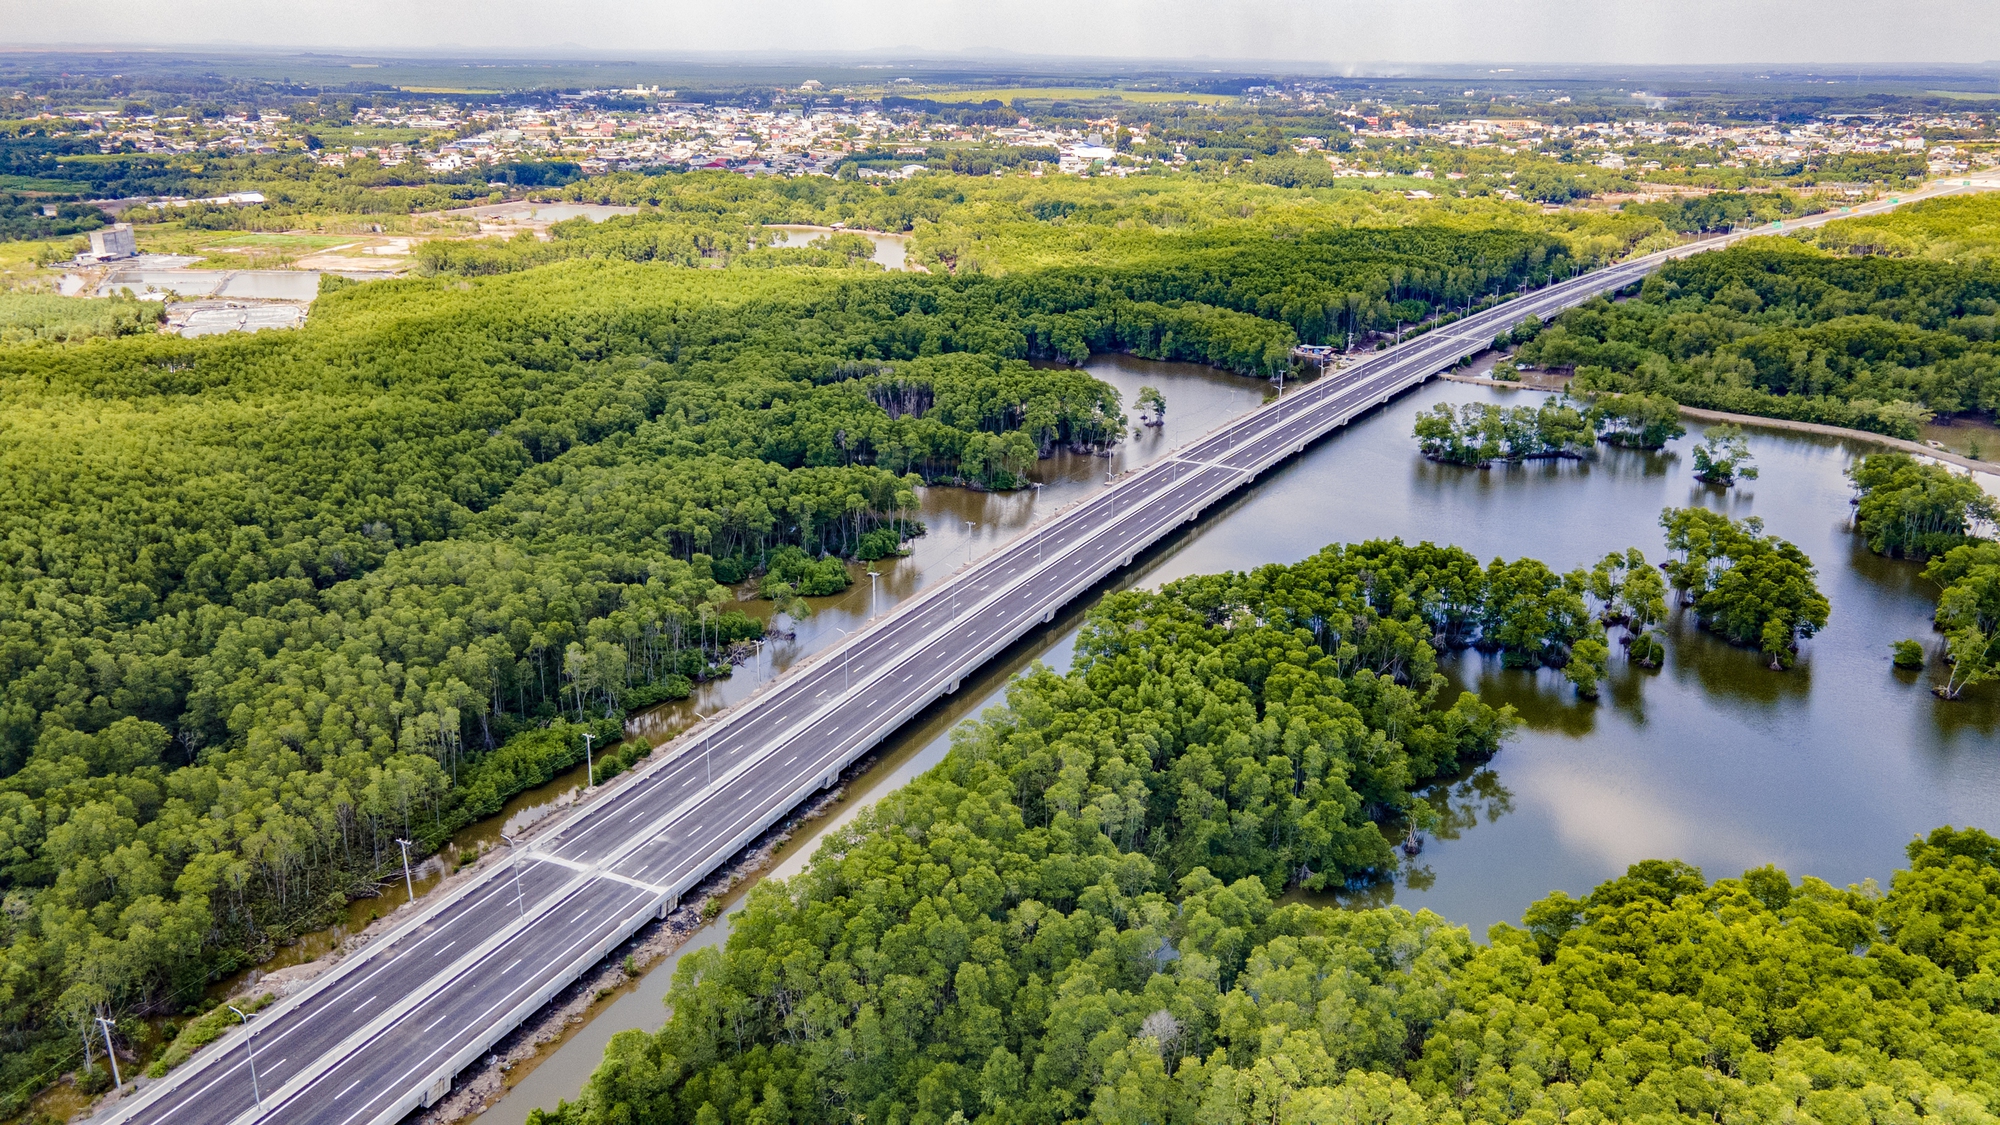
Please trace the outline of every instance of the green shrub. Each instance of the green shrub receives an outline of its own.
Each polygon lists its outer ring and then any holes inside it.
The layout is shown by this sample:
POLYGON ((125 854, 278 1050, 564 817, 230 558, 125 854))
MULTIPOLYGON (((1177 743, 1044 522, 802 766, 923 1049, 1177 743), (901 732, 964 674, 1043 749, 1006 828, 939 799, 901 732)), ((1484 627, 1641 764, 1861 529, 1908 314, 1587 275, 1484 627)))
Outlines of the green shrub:
MULTIPOLYGON (((173 1068, 186 1061, 195 1051, 219 1038, 241 1021, 225 1002, 217 1004, 206 1013, 190 1021, 146 1071, 148 1077, 163 1077, 173 1068)), ((276 1001, 276 996, 268 992, 235 1004, 247 1014, 253 1014, 276 1001)))
POLYGON ((152 331, 164 317, 164 302, 139 300, 127 297, 95 298, 65 297, 46 293, 0 292, 0 344, 79 341, 93 338, 120 336, 152 331))

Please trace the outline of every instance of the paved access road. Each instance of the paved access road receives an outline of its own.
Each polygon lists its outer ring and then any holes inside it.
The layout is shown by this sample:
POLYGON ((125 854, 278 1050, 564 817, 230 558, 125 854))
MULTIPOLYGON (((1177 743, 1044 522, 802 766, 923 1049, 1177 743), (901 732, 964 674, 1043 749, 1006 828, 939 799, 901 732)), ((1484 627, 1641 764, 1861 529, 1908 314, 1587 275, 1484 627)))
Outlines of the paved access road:
MULTIPOLYGON (((1055 515, 703 726, 549 830, 515 860, 426 906, 398 931, 356 953, 301 993, 274 1007, 167 1078, 108 1110, 106 1125, 244 1125, 267 1117, 292 1125, 387 1125, 443 1094, 453 1075, 754 837, 993 656, 1201 512, 1350 420, 1488 345, 1495 334, 1529 315, 1548 316, 1602 293, 1632 284, 1667 259, 1722 245, 1732 236, 1621 264, 1539 290, 1367 358, 1348 369, 1296 389, 1055 515)), ((1839 217, 1831 214, 1786 225, 1789 230, 1839 217)), ((1975 188, 1953 185, 1925 197, 1975 188)))

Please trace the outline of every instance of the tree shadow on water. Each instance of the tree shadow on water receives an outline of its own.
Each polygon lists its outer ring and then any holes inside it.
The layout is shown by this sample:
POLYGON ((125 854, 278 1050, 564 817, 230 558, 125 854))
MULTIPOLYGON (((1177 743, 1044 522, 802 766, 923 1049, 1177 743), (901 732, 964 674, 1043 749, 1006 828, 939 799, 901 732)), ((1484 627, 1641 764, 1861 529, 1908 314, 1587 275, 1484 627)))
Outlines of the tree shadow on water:
POLYGON ((1736 646, 1699 627, 1692 611, 1676 607, 1666 630, 1670 645, 1665 669, 1678 683, 1698 686, 1707 698, 1766 707, 1781 703, 1803 701, 1811 692, 1812 640, 1806 641, 1790 669, 1771 671, 1767 657, 1755 649, 1736 646))
MULTIPOLYGON (((1499 657, 1468 649, 1439 663, 1452 687, 1475 692, 1483 702, 1493 706, 1513 705, 1522 723, 1531 730, 1556 732, 1575 737, 1587 736, 1596 728, 1598 703, 1581 699, 1559 670, 1545 668, 1530 670, 1505 667, 1499 657)), ((1446 692, 1447 701, 1454 696, 1446 692)))

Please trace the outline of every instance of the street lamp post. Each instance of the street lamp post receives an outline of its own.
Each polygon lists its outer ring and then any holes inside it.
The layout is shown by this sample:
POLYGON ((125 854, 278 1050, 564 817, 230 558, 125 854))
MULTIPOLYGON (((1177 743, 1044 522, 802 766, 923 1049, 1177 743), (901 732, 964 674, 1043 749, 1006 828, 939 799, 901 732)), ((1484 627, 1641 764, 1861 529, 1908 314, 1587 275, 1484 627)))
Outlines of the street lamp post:
POLYGON ((592 756, 592 742, 595 736, 590 732, 585 732, 583 736, 586 743, 587 773, 588 789, 594 789, 594 760, 592 756))
POLYGON ((261 1099, 254 1059, 254 1047, 252 1035, 247 1028, 248 1016, 234 1005, 229 1005, 229 1010, 238 1015, 246 1029, 245 1044, 249 1062, 249 1071, 253 1087, 253 1102, 258 1110, 262 1110, 261 1099))
MULTIPOLYGON (((851 654, 851 646, 843 643, 842 652, 843 680, 843 692, 847 691, 851 682, 849 676, 849 661, 851 654)), ((836 631, 842 635, 844 641, 852 636, 851 630, 836 628, 836 631)))
POLYGON ((113 1072, 115 1086, 122 1087, 122 1078, 117 1066, 111 1032, 111 1019, 98 1015, 95 1019, 103 1033, 110 1067, 113 1072))
POLYGON ((878 581, 882 573, 872 568, 866 571, 871 580, 870 611, 869 617, 872 619, 877 614, 877 593, 878 581))
MULTIPOLYGON (((1039 565, 1043 558, 1043 545, 1046 533, 1046 522, 1037 528, 1037 561, 1039 565)), ((1031 482, 1031 487, 1035 488, 1034 504, 1038 506, 1043 482, 1031 482)))
MULTIPOLYGON (((971 531, 978 526, 978 522, 967 519, 962 521, 967 529, 966 549, 967 557, 967 563, 969 566, 972 543, 971 531)), ((951 585, 952 593, 952 616, 955 621, 958 615, 957 598, 958 583, 952 581, 951 585)))
POLYGON ((403 864, 406 880, 406 891, 408 895, 408 900, 413 903, 415 898, 408 853, 408 848, 412 842, 398 837, 397 842, 401 851, 403 864))
POLYGON ((510 864, 517 896, 517 909, 520 915, 525 917, 525 904, 519 877, 518 854, 515 838, 504 833, 500 833, 501 837, 510 848, 510 864))

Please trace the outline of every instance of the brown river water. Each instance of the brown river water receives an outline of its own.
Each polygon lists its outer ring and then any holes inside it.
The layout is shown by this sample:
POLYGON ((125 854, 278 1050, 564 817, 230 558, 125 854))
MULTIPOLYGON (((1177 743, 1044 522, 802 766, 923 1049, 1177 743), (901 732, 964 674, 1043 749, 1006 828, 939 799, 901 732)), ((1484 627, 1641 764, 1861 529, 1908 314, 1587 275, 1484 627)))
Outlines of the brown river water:
MULTIPOLYGON (((1522 730, 1489 765, 1446 786, 1452 818, 1393 881, 1319 900, 1432 909, 1480 934, 1555 888, 1579 895, 1643 857, 1684 858, 1715 878, 1767 863, 1841 884, 1890 877, 1911 837, 1944 823, 2000 829, 2000 698, 1995 684, 1948 704, 1928 693, 1930 674, 1894 671, 1888 645, 1907 636, 1937 646, 1928 623, 1934 597, 1915 564, 1874 558, 1851 532, 1846 468, 1867 444, 1766 429, 1750 434, 1761 477, 1725 492, 1693 481, 1687 452, 1701 428, 1659 454, 1601 448, 1593 460, 1477 470, 1437 465, 1418 457, 1409 427, 1413 413, 1436 402, 1536 403, 1535 393, 1434 382, 1363 418, 1241 493, 1108 584, 1152 587, 1186 575, 1297 561, 1329 543, 1391 536, 1456 544, 1482 558, 1534 556, 1563 571, 1633 545, 1662 560, 1661 508, 1695 503, 1765 520, 1768 531, 1796 542, 1816 561, 1832 619, 1789 672, 1769 672, 1752 652, 1732 648, 1675 619, 1665 668, 1650 673, 1615 659, 1610 687, 1598 703, 1579 702, 1557 673, 1505 670, 1473 651, 1444 661, 1453 683, 1520 710, 1522 730)), ((634 729, 657 741, 731 702, 866 619, 1019 533, 1036 518, 1101 486, 1106 472, 1148 461, 1265 400, 1268 386, 1198 367, 1101 356, 1089 368, 1132 400, 1142 383, 1161 387, 1169 404, 1167 427, 1127 442, 1110 458, 1063 455, 1041 464, 1039 494, 926 489, 922 499, 929 530, 907 559, 884 560, 875 590, 864 573, 844 596, 815 600, 815 613, 729 678, 640 718, 634 729)), ((801 828, 766 878, 796 873, 824 831, 942 758, 953 726, 1000 700, 1008 680, 1035 659, 1066 668, 1088 598, 893 737, 832 814, 801 828)), ((616 1030, 658 1027, 677 955, 665 959, 530 1069, 516 1068, 512 1089, 482 1120, 518 1125, 533 1108, 575 1096, 616 1030)), ((546 805, 582 781, 578 775, 517 798, 507 816, 546 805)), ((694 934, 680 952, 726 940, 727 915, 694 934)), ((490 841, 502 827, 499 818, 466 831, 461 848, 490 841)))

